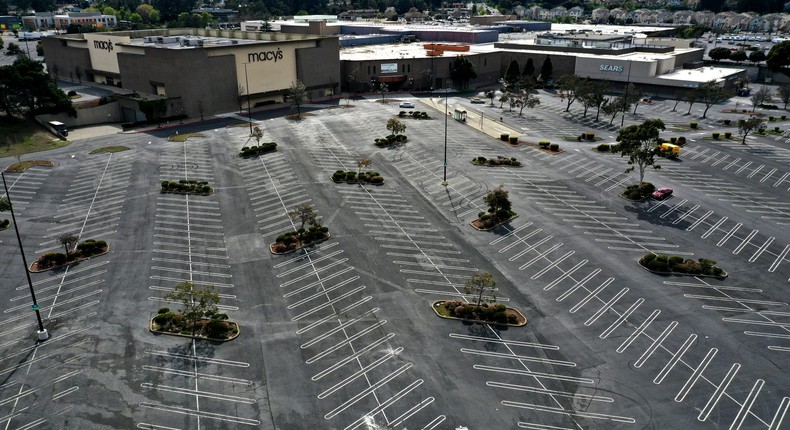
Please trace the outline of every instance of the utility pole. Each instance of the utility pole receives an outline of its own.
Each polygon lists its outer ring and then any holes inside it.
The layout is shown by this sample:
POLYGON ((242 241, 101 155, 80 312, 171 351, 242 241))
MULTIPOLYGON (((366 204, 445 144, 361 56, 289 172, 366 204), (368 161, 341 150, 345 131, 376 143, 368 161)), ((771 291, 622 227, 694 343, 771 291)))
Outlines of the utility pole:
POLYGON ((245 73, 245 79, 247 96, 248 118, 249 124, 250 136, 252 136, 253 132, 251 112, 250 99, 250 90, 247 71, 247 64, 245 61, 244 65, 245 73))

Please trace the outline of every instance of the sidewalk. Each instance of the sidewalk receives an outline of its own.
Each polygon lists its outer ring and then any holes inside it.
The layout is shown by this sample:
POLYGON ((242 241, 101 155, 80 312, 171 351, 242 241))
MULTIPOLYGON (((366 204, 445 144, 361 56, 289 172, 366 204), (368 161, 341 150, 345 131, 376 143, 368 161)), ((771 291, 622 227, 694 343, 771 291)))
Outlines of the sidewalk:
MULTIPOLYGON (((497 118, 486 115, 481 111, 477 111, 473 109, 465 109, 467 113, 466 125, 487 135, 492 138, 499 140, 502 134, 507 134, 510 136, 520 136, 525 134, 523 131, 515 129, 501 122, 497 118)), ((440 115, 440 117, 444 115, 445 109, 444 98, 420 98, 419 101, 435 109, 440 115)), ((448 104, 447 108, 447 112, 451 117, 454 106, 448 104)))

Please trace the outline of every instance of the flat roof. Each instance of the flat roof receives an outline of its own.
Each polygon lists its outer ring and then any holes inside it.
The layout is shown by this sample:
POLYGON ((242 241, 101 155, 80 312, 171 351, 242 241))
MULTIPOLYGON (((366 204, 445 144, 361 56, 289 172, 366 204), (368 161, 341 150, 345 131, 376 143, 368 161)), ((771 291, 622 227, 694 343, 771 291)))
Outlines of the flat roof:
POLYGON ((174 36, 150 36, 153 38, 162 37, 168 39, 173 38, 177 38, 179 42, 164 43, 148 42, 143 38, 134 38, 124 45, 138 46, 145 47, 163 49, 173 49, 177 50, 213 47, 247 45, 277 43, 280 41, 259 40, 204 36, 198 36, 176 35, 174 36), (203 46, 191 45, 182 45, 181 41, 186 40, 194 41, 199 40, 203 40, 203 46))
POLYGON ((746 69, 737 69, 713 67, 706 67, 708 66, 695 69, 678 69, 666 74, 657 76, 654 78, 676 81, 690 81, 700 83, 704 83, 710 81, 719 81, 733 75, 744 71, 746 69))
POLYGON ((530 46, 551 46, 549 45, 538 45, 530 41, 522 40, 510 40, 506 43, 514 45, 523 45, 525 49, 496 48, 491 44, 483 44, 473 46, 471 51, 492 52, 498 51, 517 52, 521 52, 534 54, 571 56, 576 57, 593 57, 620 60, 643 61, 652 61, 671 58, 677 54, 692 50, 690 49, 675 49, 672 54, 664 53, 635 52, 618 54, 614 53, 610 54, 595 54, 575 51, 567 52, 537 49, 529 49, 530 46))
POLYGON ((480 45, 470 45, 458 43, 432 42, 419 42, 415 43, 381 44, 350 47, 340 49, 340 61, 359 61, 370 60, 374 61, 383 60, 391 60, 419 58, 431 58, 424 47, 425 44, 453 46, 470 46, 470 51, 463 52, 457 51, 448 51, 444 56, 435 56, 432 58, 453 57, 460 55, 467 55, 475 53, 474 48, 480 45))

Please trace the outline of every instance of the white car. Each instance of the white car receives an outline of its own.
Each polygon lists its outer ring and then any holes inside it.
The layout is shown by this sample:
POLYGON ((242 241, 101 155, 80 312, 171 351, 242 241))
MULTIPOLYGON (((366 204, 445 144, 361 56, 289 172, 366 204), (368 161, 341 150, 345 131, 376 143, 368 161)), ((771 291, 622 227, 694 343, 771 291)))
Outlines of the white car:
POLYGON ((411 108, 411 109, 415 108, 414 104, 412 102, 408 101, 402 101, 404 102, 400 102, 399 107, 402 108, 411 108))

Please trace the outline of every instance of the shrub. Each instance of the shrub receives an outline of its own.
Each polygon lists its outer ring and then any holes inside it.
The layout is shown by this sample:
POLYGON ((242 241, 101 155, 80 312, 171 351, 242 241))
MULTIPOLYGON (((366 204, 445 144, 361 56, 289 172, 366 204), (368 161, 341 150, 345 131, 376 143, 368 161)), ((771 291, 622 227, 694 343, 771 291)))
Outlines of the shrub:
POLYGON ((398 115, 398 116, 402 118, 406 116, 407 115, 405 111, 400 111, 398 115))
POLYGON ((336 181, 341 181, 345 179, 345 172, 343 171, 336 171, 332 176, 332 180, 338 182, 336 181))
POLYGON ((687 142, 685 137, 683 136, 679 136, 677 140, 677 145, 680 146, 684 146, 687 142))
POLYGON ((786 115, 782 115, 781 118, 782 120, 786 120, 787 118, 787 116, 786 115))
POLYGON ((506 210, 500 210, 495 213, 495 217, 500 220, 504 220, 510 218, 511 214, 510 211, 505 209, 506 210))
POLYGON ((776 119, 772 116, 769 116, 768 118, 769 122, 772 122, 776 119))
POLYGON ((647 263, 647 268, 653 271, 664 272, 668 271, 668 266, 666 262, 656 259, 655 259, 647 263))
POLYGON ((257 146, 247 147, 243 147, 238 156, 245 157, 249 157, 271 152, 276 150, 277 146, 276 142, 265 142, 257 146))
POLYGON ((720 135, 720 133, 718 132, 714 132, 712 133, 712 137, 714 140, 718 140, 718 139, 720 135))
POLYGON ((224 339, 227 337, 228 325, 226 322, 220 320, 212 319, 205 324, 205 328, 207 337, 219 339, 224 339))
POLYGON ((726 119, 723 121, 725 125, 729 126, 731 124, 731 120, 730 119, 726 119))
POLYGON ((73 90, 69 90, 71 91, 68 91, 67 95, 68 97, 72 97, 77 96, 77 92, 73 90))
POLYGON ((774 131, 777 132, 781 131, 780 130, 780 127, 776 126, 775 128, 774 126, 774 131))
POLYGON ((158 314, 164 314, 169 312, 170 310, 169 308, 165 307, 158 309, 158 314))
POLYGON ((677 137, 671 137, 670 139, 670 143, 675 144, 677 141, 677 137))
POLYGON ((488 161, 487 160, 486 158, 482 156, 479 156, 475 159, 478 164, 484 164, 488 161))
POLYGON ((510 136, 509 139, 509 143, 513 145, 519 144, 518 143, 518 137, 516 136, 510 136))
POLYGON ((345 177, 347 181, 354 181, 356 177, 356 172, 352 171, 347 171, 345 177))
POLYGON ((384 178, 381 176, 373 176, 370 180, 371 183, 374 184, 381 184, 384 182, 384 178))
POLYGON ((601 144, 599 144, 597 148, 598 150, 599 151, 604 152, 608 152, 610 149, 610 145, 605 143, 601 144))
POLYGON ((500 135, 500 139, 503 141, 508 141, 509 139, 509 134, 503 133, 500 135))
POLYGON ((550 143, 551 142, 546 140, 542 140, 538 142, 539 147, 544 149, 549 147, 550 143))
POLYGON ((5 219, 0 221, 0 230, 3 229, 7 228, 9 226, 10 222, 8 219, 5 219))
POLYGON ((551 144, 550 147, 551 151, 555 151, 555 152, 559 150, 559 144, 554 143, 556 144, 551 144))
POLYGON ((620 150, 620 145, 618 144, 614 144, 612 145, 611 146, 610 151, 614 153, 615 152, 619 152, 620 150))
POLYGON ((695 129, 697 129, 698 125, 698 123, 696 122, 691 122, 690 124, 690 128, 695 129))
POLYGON ((668 264, 670 267, 675 266, 679 264, 681 264, 685 261, 683 257, 677 256, 670 256, 668 260, 668 264))
POLYGON ((726 132, 725 133, 725 138, 730 139, 732 136, 732 132, 728 132, 730 131, 726 132))
POLYGON ((640 263, 644 265, 646 265, 648 264, 655 259, 656 255, 652 253, 648 253, 640 259, 640 263))
POLYGON ((586 140, 595 140, 595 136, 594 132, 586 132, 585 136, 586 140))

